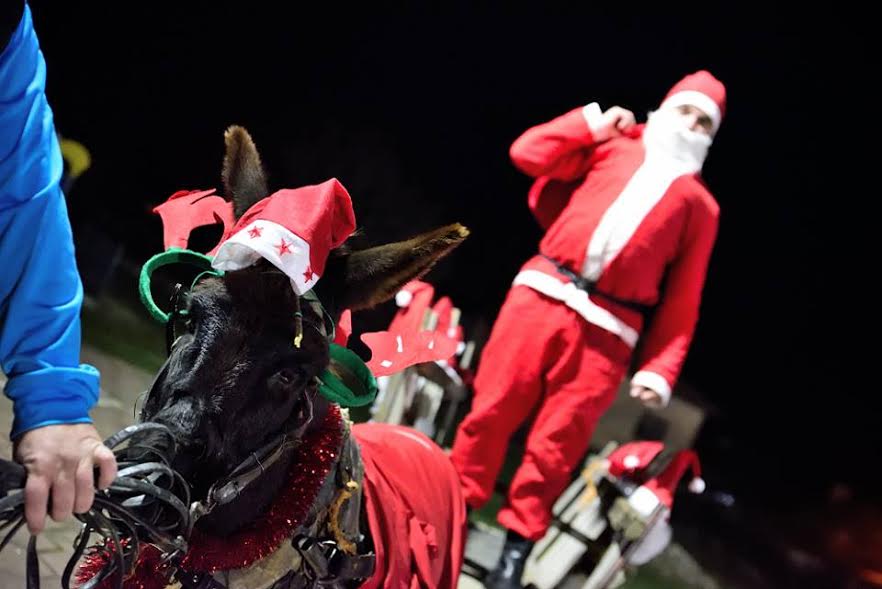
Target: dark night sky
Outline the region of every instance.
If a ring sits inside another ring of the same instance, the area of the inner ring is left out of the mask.
[[[846,382],[847,371],[837,357],[851,342],[835,332],[840,310],[822,287],[836,263],[839,235],[830,229],[830,197],[820,190],[824,143],[817,108],[830,106],[829,27],[819,36],[820,13],[809,21],[780,9],[695,13],[685,7],[655,14],[618,10],[599,11],[592,2],[575,11],[549,7],[518,13],[405,11],[397,14],[271,8],[180,8],[151,3],[123,9],[33,0],[32,6],[48,66],[48,90],[60,131],[88,145],[95,162],[71,194],[72,217],[94,219],[127,244],[128,253],[138,262],[162,248],[160,223],[146,210],[180,188],[218,187],[225,126],[245,124],[261,149],[275,187],[302,185],[337,176],[352,193],[359,222],[376,241],[398,238],[444,223],[461,220],[473,231],[471,238],[430,276],[467,314],[493,316],[517,268],[535,249],[540,234],[525,205],[529,182],[508,161],[508,146],[524,129],[591,100],[632,108],[640,121],[682,74],[708,67],[729,86],[729,111],[705,167],[705,178],[721,205],[721,231],[709,272],[702,318],[683,376],[720,408],[740,450],[737,470],[746,481],[754,469],[776,473],[782,480],[826,482],[844,477],[871,484],[875,474],[859,467],[879,446],[874,425],[880,414],[880,394]],[[805,470],[834,455],[842,455],[819,474]]]

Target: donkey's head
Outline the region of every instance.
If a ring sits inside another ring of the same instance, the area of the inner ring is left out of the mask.
[[[173,466],[191,483],[195,499],[203,499],[210,486],[227,475],[248,457],[284,432],[303,432],[318,425],[328,404],[317,392],[317,378],[329,366],[329,331],[344,309],[356,310],[370,307],[391,298],[407,281],[420,277],[467,236],[467,230],[456,223],[406,241],[354,251],[345,246],[331,252],[323,274],[315,290],[322,307],[297,296],[288,277],[268,262],[201,280],[186,297],[186,332],[177,339],[168,359],[147,396],[140,419],[169,425],[179,444]],[[222,176],[227,197],[232,199],[237,219],[269,193],[256,147],[245,130],[234,126],[226,132],[226,152]],[[268,502],[273,480],[280,484],[284,469],[274,474],[268,473],[262,491],[248,500],[258,510]],[[204,519],[214,532],[228,532],[238,524],[213,515]],[[302,312],[302,328],[298,329],[295,315]],[[294,344],[296,333],[303,333],[298,345]]]

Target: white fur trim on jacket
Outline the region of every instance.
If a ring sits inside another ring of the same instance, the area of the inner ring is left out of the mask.
[[[523,270],[516,275],[512,285],[525,285],[553,299],[562,301],[587,321],[606,330],[622,339],[629,347],[634,348],[639,338],[639,332],[606,309],[595,304],[588,296],[587,292],[578,288],[572,282],[563,282],[556,278],[537,270]]]
[[[666,407],[670,401],[672,393],[672,388],[665,378],[656,373],[648,371],[637,371],[631,379],[631,384],[645,387],[654,391],[661,397],[662,407]]]
[[[612,131],[609,124],[604,121],[602,110],[597,102],[593,102],[584,106],[582,110],[582,114],[592,134],[595,141],[600,142],[609,139],[612,135]]]

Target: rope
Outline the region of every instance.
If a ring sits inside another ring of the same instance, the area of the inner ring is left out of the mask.
[[[345,488],[341,489],[331,506],[329,512],[329,527],[333,534],[338,547],[345,553],[351,556],[356,555],[356,548],[355,544],[346,538],[340,526],[340,511],[344,502],[352,497],[353,493],[357,492],[360,487],[356,481],[350,480],[346,483]]]

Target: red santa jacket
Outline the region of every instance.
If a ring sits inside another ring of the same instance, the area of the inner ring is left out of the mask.
[[[656,390],[667,404],[682,367],[696,327],[706,271],[718,230],[719,206],[700,178],[701,163],[655,147],[644,139],[644,125],[637,125],[624,135],[609,139],[609,131],[602,127],[599,107],[594,103],[529,129],[510,148],[511,159],[520,170],[536,179],[528,201],[538,220],[547,230],[540,244],[540,253],[566,265],[573,271],[595,282],[598,290],[624,300],[655,307],[651,324],[645,327],[642,313],[575,288],[551,263],[539,256],[527,261],[513,283],[529,286],[572,307],[586,320],[616,334],[632,348],[640,341],[639,369],[632,381]]]

